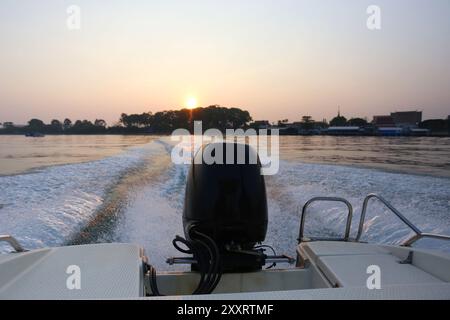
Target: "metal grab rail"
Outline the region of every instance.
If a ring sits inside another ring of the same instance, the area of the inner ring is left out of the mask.
[[[321,201],[342,202],[347,206],[348,212],[345,233],[343,238],[337,238],[339,239],[331,238],[309,238],[313,241],[316,240],[327,241],[325,240],[336,241],[347,241],[349,240],[351,224],[352,220],[353,210],[352,205],[347,200],[343,198],[333,197],[315,197],[306,202],[302,210],[300,227],[299,232],[298,243],[300,243],[304,240],[303,238],[304,228],[306,213],[307,208],[314,202]]]
[[[362,235],[363,231],[368,204],[371,199],[374,198],[380,201],[404,223],[412,230],[414,231],[415,235],[405,241],[401,246],[410,246],[417,241],[423,238],[431,238],[443,240],[450,240],[450,236],[431,233],[424,233],[411,222],[386,200],[382,197],[376,194],[369,194],[364,200],[357,235],[354,241],[359,241]]]
[[[401,246],[405,246],[409,247],[410,246],[417,241],[423,238],[432,238],[442,240],[449,240],[450,242],[450,236],[438,234],[430,233],[422,233],[412,237],[404,242]]]
[[[16,252],[24,252],[26,251],[15,238],[9,235],[0,235],[0,242],[6,242],[14,248]]]

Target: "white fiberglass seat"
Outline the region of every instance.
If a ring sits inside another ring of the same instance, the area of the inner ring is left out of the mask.
[[[131,244],[96,244],[94,245],[87,245],[40,249],[28,252],[0,255],[0,299],[97,299],[120,298],[137,298],[143,296],[143,283],[142,260],[143,253],[139,247]],[[79,289],[74,284],[72,276],[79,271]]]
[[[448,279],[440,277],[440,274],[433,269],[432,266],[446,264],[450,270],[450,261],[448,257],[444,259],[439,255],[427,252],[428,265],[418,265],[419,260],[423,260],[423,252],[415,249],[375,245],[362,243],[324,241],[318,242],[302,243],[298,249],[298,253],[306,260],[321,271],[333,287],[367,287],[367,278],[371,275],[370,267],[374,266],[379,268],[381,281],[381,287],[386,286],[404,285],[441,284],[448,283]],[[404,263],[411,251],[412,253],[412,260],[408,263]]]

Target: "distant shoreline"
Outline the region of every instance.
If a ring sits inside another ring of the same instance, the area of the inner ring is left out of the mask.
[[[214,129],[224,133],[227,129],[243,130],[254,129],[258,135],[261,130],[267,130],[262,134],[270,134],[275,131],[281,136],[313,136],[317,135],[338,136],[422,136],[445,137],[450,136],[450,116],[446,119],[433,119],[422,121],[422,111],[395,112],[388,116],[374,116],[374,120],[370,122],[361,118],[352,118],[348,119],[339,113],[328,123],[325,118],[321,121],[316,121],[310,116],[303,116],[301,120],[290,123],[288,119],[279,120],[278,124],[264,120],[254,120],[248,111],[237,108],[229,108],[218,105],[211,105],[205,108],[201,107],[191,109],[169,110],[152,113],[130,114],[122,113],[117,123],[109,127],[104,119],[96,119],[92,122],[88,120],[77,120],[73,122],[68,117],[61,121],[54,119],[49,123],[35,118],[29,120],[27,125],[16,126],[13,122],[3,122],[0,134],[22,134],[36,137],[48,134],[55,135],[98,135],[102,134],[113,135],[169,135],[177,129],[181,129],[192,133],[203,132],[208,129]]]
[[[390,137],[397,138],[401,137],[416,138],[422,138],[426,137],[433,138],[449,138],[450,134],[442,133],[431,133],[427,135],[390,135],[368,134],[325,134],[327,133],[319,134],[298,134],[284,133],[279,136],[296,136],[311,137],[315,136],[340,137],[384,137],[382,138]],[[132,132],[128,133],[125,132],[121,133],[111,133],[106,132],[102,133],[49,133],[44,136],[84,136],[82,135],[91,136],[117,135],[120,136],[169,136],[172,134],[164,133],[141,133],[137,132],[133,133]],[[0,132],[0,136],[22,136],[26,137],[24,133],[8,133]]]
[[[100,136],[107,135],[137,135],[142,136],[140,135],[155,136],[170,136],[170,134],[147,133],[110,133],[106,132],[104,133],[46,133],[45,136],[76,136],[85,135],[92,136],[96,135]],[[4,135],[19,136],[25,136],[25,134],[23,133],[6,133],[0,132],[0,135],[6,136]]]

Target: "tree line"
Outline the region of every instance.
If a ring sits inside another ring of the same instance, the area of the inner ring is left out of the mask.
[[[243,110],[239,108],[228,108],[215,105],[204,108],[201,108],[162,111],[157,113],[147,112],[139,114],[130,114],[122,113],[118,123],[109,127],[104,119],[97,119],[93,122],[86,120],[79,120],[73,121],[67,118],[62,121],[55,119],[48,124],[39,119],[31,119],[26,126],[17,126],[10,122],[4,122],[0,133],[7,134],[23,134],[31,132],[37,132],[47,134],[136,134],[140,133],[157,134],[169,134],[176,129],[186,129],[192,132],[194,121],[202,121],[203,131],[213,127],[223,131],[230,129],[247,128],[252,119],[248,111]]]
[[[296,122],[302,129],[306,130],[310,130],[320,128],[326,128],[330,126],[353,126],[364,127],[369,125],[368,120],[361,118],[354,118],[348,119],[340,114],[332,119],[329,123],[324,119],[323,121],[317,121],[313,120],[311,116],[303,116],[301,122]],[[285,119],[283,120],[279,120],[277,124],[278,127],[285,127],[289,125],[289,119]]]

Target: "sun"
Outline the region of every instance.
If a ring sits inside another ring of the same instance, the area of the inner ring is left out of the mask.
[[[190,109],[192,109],[196,108],[198,103],[197,104],[197,99],[194,97],[189,97],[186,101],[186,107]]]

